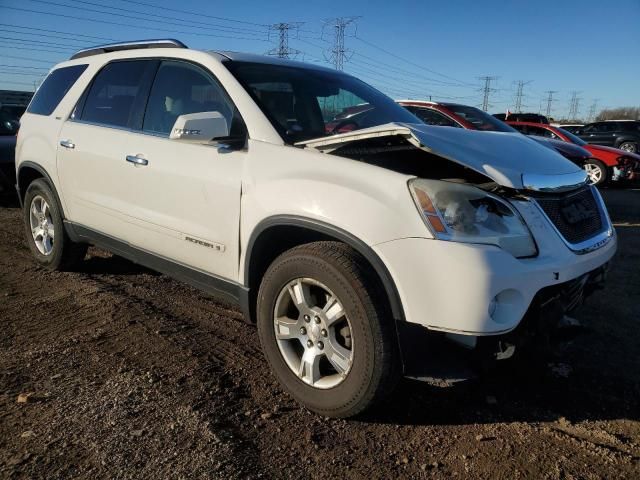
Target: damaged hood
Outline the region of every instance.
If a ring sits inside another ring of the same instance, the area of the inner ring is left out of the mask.
[[[329,153],[347,144],[367,139],[394,136],[401,136],[417,148],[470,168],[488,177],[502,186],[518,189],[527,189],[541,191],[558,191],[569,190],[585,183],[587,179],[586,172],[556,152],[534,141],[519,133],[478,131],[451,127],[432,126],[424,124],[389,123],[384,125],[326,137],[300,142],[297,145]]]

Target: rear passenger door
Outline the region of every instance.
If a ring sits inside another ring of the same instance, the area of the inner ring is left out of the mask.
[[[133,133],[128,144],[127,154],[145,159],[146,165],[125,165],[125,172],[121,178],[123,190],[121,194],[134,224],[131,242],[145,250],[193,268],[228,279],[238,280],[240,198],[241,177],[246,153],[244,148],[246,139],[244,125],[234,105],[222,87],[209,71],[193,63],[176,60],[165,60],[160,64],[151,89],[141,128]],[[227,121],[232,137],[204,144],[169,139],[169,135],[178,116],[186,114],[219,111]]]
[[[131,129],[141,122],[148,91],[159,62],[152,60],[130,60],[109,62],[97,74],[80,99],[70,119],[64,123],[60,133],[57,162],[66,198],[69,219],[77,224],[123,240],[131,240],[132,230],[130,218],[131,209],[127,189],[132,187],[122,180],[130,171],[130,165],[126,160],[132,136]]]

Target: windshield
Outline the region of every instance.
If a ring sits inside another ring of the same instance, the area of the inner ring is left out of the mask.
[[[491,115],[475,107],[453,104],[443,104],[446,108],[464,120],[470,123],[479,130],[487,131],[510,132],[516,132],[515,129]]]
[[[357,79],[343,73],[309,68],[233,61],[224,63],[250,94],[286,142],[293,143],[384,124],[392,122],[421,123],[415,116],[372,87]]]
[[[577,136],[563,128],[558,128],[558,132],[559,131],[564,135],[569,138],[569,140],[573,143],[578,145],[581,146],[587,145],[587,142],[586,142]]]

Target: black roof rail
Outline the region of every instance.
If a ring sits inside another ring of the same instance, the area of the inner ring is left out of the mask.
[[[70,57],[70,60],[111,52],[125,50],[155,48],[189,48],[183,43],[174,39],[154,39],[150,40],[146,40],[115,43],[93,47],[79,51]]]

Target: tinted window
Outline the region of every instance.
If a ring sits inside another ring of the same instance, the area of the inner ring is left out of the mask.
[[[85,121],[120,127],[125,127],[129,125],[129,121],[133,111],[134,102],[143,82],[144,73],[148,65],[148,61],[123,61],[108,64],[96,76],[89,90],[80,118]]]
[[[424,122],[431,125],[440,126],[446,126],[459,127],[459,125],[441,113],[436,111],[429,108],[424,108],[408,106],[407,109],[413,113]]]
[[[154,133],[169,134],[178,116],[193,113],[218,111],[226,118],[228,127],[232,127],[234,118],[237,114],[234,106],[220,85],[207,73],[199,67],[185,62],[173,61],[165,61],[161,65],[157,73],[151,90],[143,123],[143,130]]]
[[[533,126],[529,126],[528,129],[529,134],[543,137],[555,139],[559,139],[560,137],[555,134],[551,131],[547,129],[541,127]]]
[[[88,65],[87,64],[60,68],[53,71],[48,76],[37,91],[27,110],[30,113],[45,115],[50,115],[79,77],[86,69]]]
[[[359,80],[341,72],[320,69],[249,63],[233,61],[224,63],[243,85],[285,140],[291,143],[338,133],[346,124],[338,118],[343,110],[347,110],[352,113],[357,106],[360,113],[347,117],[349,131],[395,122],[417,123],[416,117],[385,95]]]
[[[588,143],[581,139],[577,136],[572,133],[565,128],[558,128],[559,131],[567,137],[569,138],[570,142],[578,145],[581,146],[588,145],[586,144]]]
[[[629,121],[627,122],[618,122],[619,130],[624,131],[635,131],[640,130],[640,122]]]

